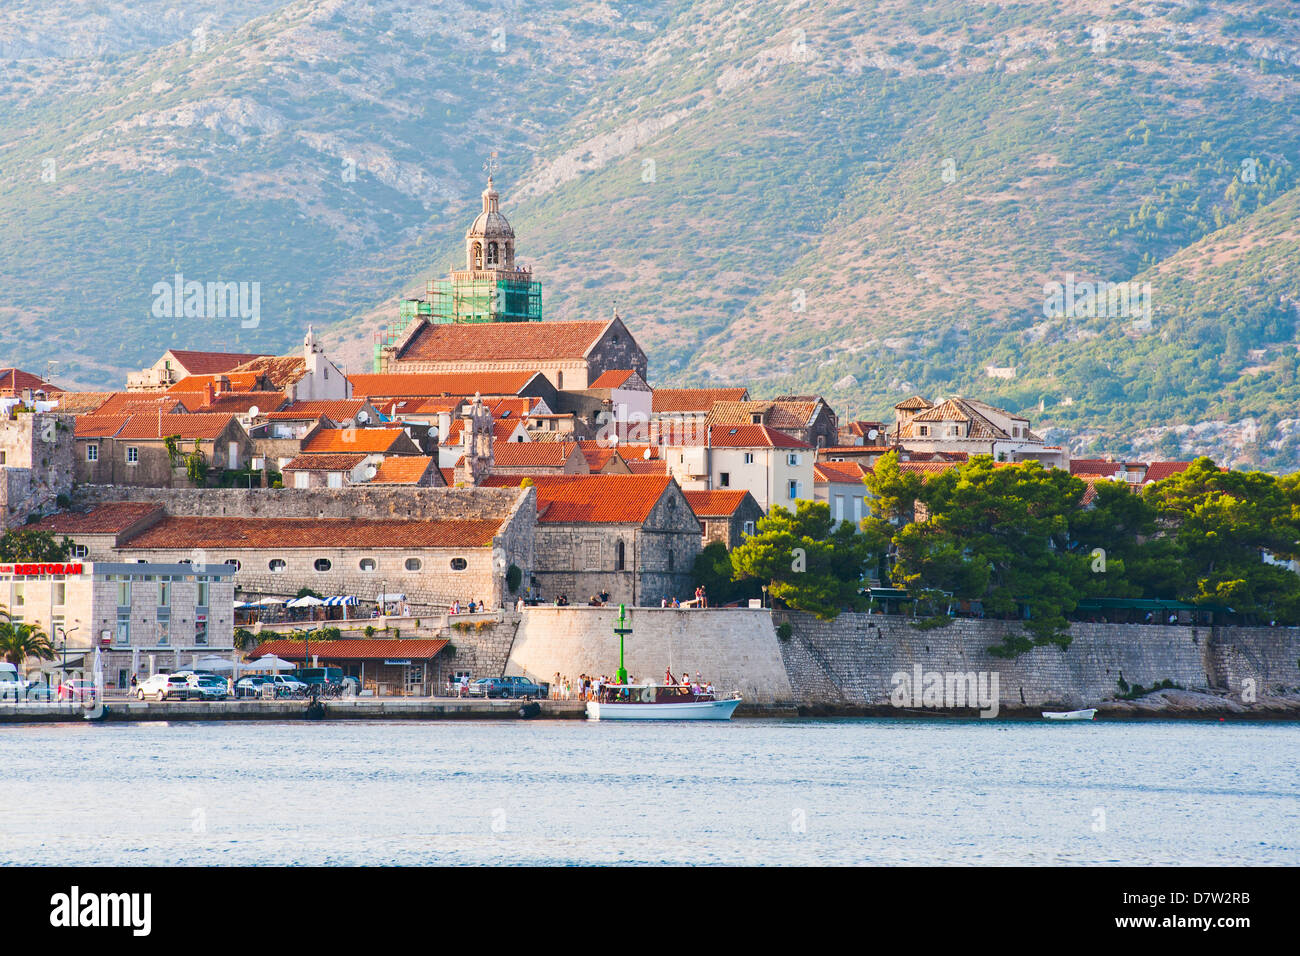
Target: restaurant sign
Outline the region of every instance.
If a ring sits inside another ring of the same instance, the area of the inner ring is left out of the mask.
[[[12,574],[16,576],[58,575],[81,575],[84,566],[80,563],[40,563],[38,564],[0,564],[0,574]]]

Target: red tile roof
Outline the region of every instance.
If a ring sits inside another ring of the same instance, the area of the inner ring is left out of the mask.
[[[582,358],[591,350],[611,323],[598,321],[544,321],[540,322],[424,324],[397,356],[401,361],[522,361]]]
[[[1144,479],[1144,483],[1156,482],[1187,470],[1193,462],[1187,461],[1168,461],[1166,462],[1152,462],[1148,465]]]
[[[662,460],[624,459],[630,471],[634,474],[649,474],[662,475],[668,473],[667,462]]]
[[[64,411],[77,415],[82,415],[92,413],[117,393],[111,392],[63,392],[58,396],[59,410]]]
[[[389,451],[395,443],[407,436],[403,429],[383,428],[342,428],[340,429],[323,429],[317,432],[301,446],[301,452],[314,454],[346,452],[381,453]]]
[[[716,425],[711,428],[711,439],[713,447],[753,448],[757,447],[772,448],[811,449],[809,445],[767,426],[738,424],[736,425]]]
[[[76,438],[102,438],[115,436],[129,420],[129,416],[115,415],[79,415],[75,420],[74,434]]]
[[[814,477],[816,482],[835,483],[846,483],[857,484],[861,483],[863,475],[867,473],[858,462],[819,462],[814,465]]]
[[[357,413],[361,411],[366,404],[365,399],[349,399],[345,400],[327,400],[295,402],[277,411],[262,410],[264,417],[271,420],[314,420],[324,416],[337,423],[344,423],[354,419]]]
[[[120,440],[161,440],[167,437],[173,437],[185,441],[217,439],[235,418],[229,414],[165,414],[161,416],[154,414],[137,414],[130,417],[115,437]]]
[[[600,441],[590,440],[580,440],[578,444],[592,472],[598,472],[609,463],[610,459],[619,455],[619,450]]]
[[[578,444],[573,442],[505,442],[494,444],[493,451],[494,462],[497,466],[518,468],[535,467],[563,467],[573,454],[581,454]]]
[[[384,660],[430,660],[449,644],[448,640],[399,639],[389,640],[352,639],[336,640],[313,640],[309,642],[286,640],[269,641],[258,646],[252,654],[254,665],[257,658],[272,654],[288,661],[305,660],[307,654],[325,661]]]
[[[512,418],[507,420],[495,420],[493,425],[494,443],[510,443],[511,437],[521,424],[521,420]],[[454,417],[445,435],[440,437],[440,443],[447,446],[459,444],[464,428],[464,419]]]
[[[300,454],[283,466],[282,471],[350,471],[366,460],[367,455],[362,453],[321,453],[317,454]]]
[[[248,392],[227,392],[214,397],[211,402],[192,410],[196,412],[215,413],[246,414],[256,407],[259,412],[272,412],[284,406],[287,400],[283,392],[246,391]]]
[[[1070,464],[1070,471],[1072,475],[1086,474],[1095,475],[1112,475],[1118,472],[1124,463],[1106,459],[1073,459]]]
[[[612,389],[620,387],[636,374],[635,370],[609,370],[604,372],[588,385],[588,389]]]
[[[180,396],[134,392],[117,392],[109,394],[93,411],[97,415],[128,415],[142,413],[152,413],[156,415],[160,409],[164,414],[191,411],[195,409],[187,407]]]
[[[197,547],[219,549],[290,549],[463,548],[489,547],[501,523],[498,519],[423,520],[348,518],[270,518],[169,516],[129,540],[128,546],[132,548],[163,550],[186,550]]]
[[[66,512],[49,516],[32,526],[34,530],[51,532],[59,535],[98,534],[117,534],[126,530],[148,516],[162,512],[162,506],[154,503],[112,502],[99,505],[88,513]]]
[[[0,369],[0,392],[10,397],[15,397],[21,395],[22,391],[29,388],[35,391],[44,391],[52,398],[52,393],[64,391],[60,387],[44,381],[38,376],[19,369],[10,367]]]
[[[731,517],[749,494],[747,490],[715,489],[713,490],[683,490],[684,494],[696,515],[702,517]]]
[[[508,371],[503,372],[354,374],[349,376],[354,397],[418,397],[492,395],[516,396],[539,373],[535,371]],[[476,355],[471,351],[461,357],[472,358]]]
[[[652,411],[658,413],[708,412],[715,402],[738,402],[748,400],[748,390],[742,387],[734,388],[694,389],[654,389],[652,401]]]
[[[536,488],[539,524],[567,523],[644,523],[657,503],[663,496],[672,480],[668,475],[530,475]],[[487,478],[482,484],[497,487],[517,487],[521,478],[516,476],[493,475]]]
[[[425,478],[434,461],[432,456],[390,455],[384,458],[375,474],[370,480],[370,484],[416,484]]]
[[[251,360],[262,357],[261,353],[238,353],[195,351],[171,349],[167,351],[188,375],[208,375],[230,371]]]
[[[238,373],[254,373],[260,376],[264,376],[271,388],[282,389],[299,381],[306,373],[306,359],[301,356],[259,356],[241,364],[234,371]]]
[[[189,393],[205,393],[210,386],[213,392],[236,392],[251,391],[257,389],[262,376],[251,372],[244,373],[234,371],[207,375],[189,375],[165,389],[165,394],[175,395],[181,397]]]

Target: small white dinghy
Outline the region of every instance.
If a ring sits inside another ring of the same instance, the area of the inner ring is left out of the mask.
[[[1046,711],[1042,712],[1042,717],[1051,720],[1082,721],[1089,721],[1093,719],[1097,712],[1097,708],[1092,708],[1063,712],[1056,712]]]

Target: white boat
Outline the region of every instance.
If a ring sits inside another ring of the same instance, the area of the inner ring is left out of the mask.
[[[607,689],[620,699],[610,700],[589,700],[586,704],[587,718],[596,720],[729,720],[742,700],[739,696],[719,699],[707,694],[694,694],[674,686],[648,685],[614,685]]]
[[[1092,720],[1095,716],[1097,712],[1097,708],[1093,708],[1062,712],[1052,712],[1046,711],[1042,712],[1042,717],[1051,720]]]

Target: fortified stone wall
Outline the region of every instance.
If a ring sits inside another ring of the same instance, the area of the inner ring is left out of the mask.
[[[371,488],[357,486],[341,489],[260,489],[127,488],[118,486],[82,485],[77,487],[73,500],[81,507],[112,501],[146,501],[161,504],[173,515],[257,517],[361,517],[435,519],[504,518],[513,512],[523,490],[516,488],[414,488],[386,486]]]
[[[1064,651],[1054,646],[1036,648],[1013,659],[996,658],[987,651],[1015,628],[1008,622],[959,619],[943,629],[917,630],[901,617],[847,613],[828,623],[805,614],[777,611],[775,619],[792,624],[793,636],[780,647],[800,705],[888,706],[896,672],[912,675],[918,663],[924,672],[997,672],[1002,708],[1057,706],[1066,709],[1091,706],[1121,693],[1120,682],[1148,687],[1168,679],[1188,690],[1225,690],[1240,695],[1244,680],[1253,678],[1259,691],[1300,687],[1300,628],[1200,628],[1180,626],[1075,623],[1071,628],[1072,644]]]
[[[510,611],[497,620],[486,620],[477,615],[459,623],[452,617],[452,624],[439,636],[448,638],[456,653],[448,655],[445,650],[434,660],[434,687],[437,694],[445,694],[449,677],[463,672],[470,674],[472,679],[488,676],[499,676],[506,673],[507,664],[520,622],[520,615]]]
[[[663,681],[666,670],[698,672],[722,693],[740,692],[748,704],[769,707],[790,707],[796,697],[787,676],[769,611],[736,609],[714,611],[652,608],[628,608],[625,660],[630,675],[637,680]],[[523,675],[539,681],[552,681],[556,672],[574,679],[581,673],[613,676],[618,669],[619,641],[613,631],[618,617],[618,607],[525,607],[505,671],[506,675]]]

